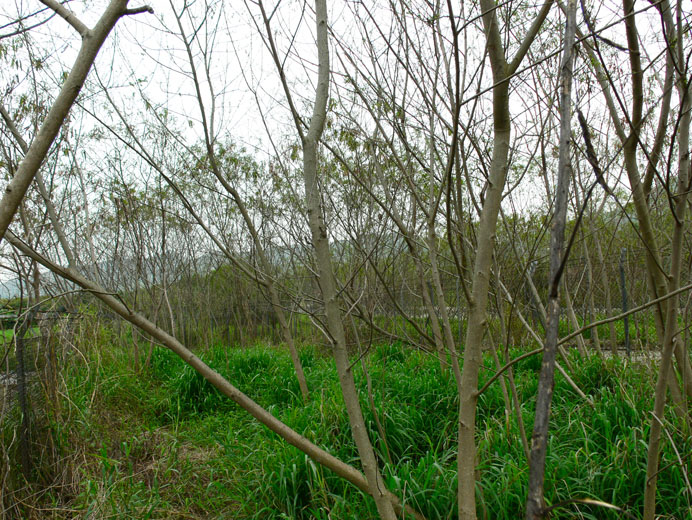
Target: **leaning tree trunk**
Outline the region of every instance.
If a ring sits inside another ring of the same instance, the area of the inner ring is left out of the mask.
[[[191,367],[222,394],[232,400],[266,427],[303,452],[316,462],[331,470],[337,475],[351,483],[363,492],[370,493],[370,486],[365,476],[354,467],[341,461],[282,422],[243,393],[207,365],[177,339],[140,314],[129,308],[117,294],[88,279],[73,269],[60,266],[40,255],[8,230],[6,235],[9,243],[23,253],[39,263],[58,276],[77,285],[86,291],[91,293],[124,319],[152,337],[161,346],[170,350]],[[423,516],[401,501],[396,495],[383,488],[383,494],[399,515],[409,514],[418,520],[426,520]]]

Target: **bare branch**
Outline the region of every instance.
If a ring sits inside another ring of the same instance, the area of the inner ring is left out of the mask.
[[[73,12],[60,3],[55,0],[39,0],[45,5],[51,9],[69,24],[84,38],[89,34],[90,30],[85,24],[81,22]]]
[[[147,5],[136,8],[126,9],[125,9],[123,13],[123,15],[134,15],[144,13],[154,14],[154,9],[151,7]]]

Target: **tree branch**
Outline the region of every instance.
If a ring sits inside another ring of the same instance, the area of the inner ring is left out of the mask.
[[[136,8],[129,9],[125,9],[123,13],[124,16],[130,15],[134,15],[144,13],[154,14],[154,9],[147,5],[146,5]]]
[[[73,12],[55,0],[38,0],[51,9],[69,24],[84,38],[90,33],[90,29],[85,24],[81,22]]]

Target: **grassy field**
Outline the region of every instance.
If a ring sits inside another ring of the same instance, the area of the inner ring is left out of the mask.
[[[47,398],[43,412],[36,412],[32,449],[34,486],[15,488],[13,495],[4,497],[4,506],[23,500],[6,514],[26,518],[122,518],[362,519],[375,517],[374,505],[367,497],[267,431],[166,350],[156,349],[149,367],[134,374],[130,350],[114,345],[66,356],[55,398]],[[557,376],[546,477],[546,497],[549,504],[576,499],[592,498],[615,504],[637,519],[641,514],[653,373],[643,365],[625,365],[623,361],[573,358],[573,379],[593,399],[593,409]],[[375,348],[365,361],[371,376],[376,409],[386,437],[379,436],[367,401],[361,365],[355,367],[366,415],[385,468],[388,486],[432,520],[455,518],[455,475],[457,398],[453,381],[441,374],[436,358],[391,345]],[[303,405],[287,352],[267,346],[238,350],[216,345],[200,355],[203,359],[282,420],[346,462],[357,463],[332,361],[312,348],[304,348],[301,354],[312,395],[311,402]],[[520,519],[526,491],[527,467],[514,416],[507,418],[500,384],[496,382],[480,397],[478,424],[479,465],[478,478],[479,515],[488,519]],[[676,451],[689,467],[692,439],[676,427],[675,417],[667,417],[666,429],[670,436],[663,448],[659,481],[659,518],[692,519],[689,490]],[[540,358],[533,357],[516,364],[515,376],[526,429],[530,431]],[[552,518],[614,519],[627,516],[592,505],[572,503],[556,509]],[[489,355],[481,379],[486,380],[495,372]],[[5,420],[2,443],[10,443],[11,420]],[[107,335],[97,342],[108,345]]]

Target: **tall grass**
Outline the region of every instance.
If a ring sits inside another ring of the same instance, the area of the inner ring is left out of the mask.
[[[376,517],[373,501],[250,419],[166,349],[155,350],[150,366],[135,374],[129,350],[113,345],[107,348],[84,349],[79,356],[69,356],[65,367],[61,418],[49,427],[51,438],[76,474],[71,489],[52,488],[41,497],[41,507],[51,506],[55,518],[153,518],[346,519]],[[615,504],[637,518],[642,508],[647,439],[654,374],[650,369],[616,359],[580,358],[574,353],[572,378],[595,403],[592,409],[559,376],[556,382],[546,476],[546,499],[549,505],[572,499],[591,498]],[[383,473],[388,486],[430,519],[456,519],[456,427],[458,403],[454,380],[441,374],[436,358],[395,345],[383,345],[373,350],[364,362],[371,379],[375,410],[369,409],[363,368],[357,363],[354,370],[371,436],[385,466]],[[302,348],[301,355],[313,399],[304,404],[286,351],[266,346],[239,350],[216,345],[199,354],[205,361],[287,424],[343,460],[359,466],[332,361],[314,348]],[[481,519],[514,519],[521,516],[526,493],[527,466],[514,417],[507,419],[500,384],[494,383],[479,399],[477,488]],[[673,447],[668,441],[662,450],[659,510],[662,518],[692,518],[684,475]],[[515,378],[527,429],[531,428],[539,360],[534,356],[515,365]],[[619,513],[590,505],[571,503],[555,510],[552,518],[617,519]],[[692,453],[692,442],[672,414],[666,417],[666,428],[681,455]],[[481,374],[484,381],[495,372],[490,355]],[[27,518],[33,513],[30,507],[20,508]],[[375,414],[381,423],[384,437],[376,427]]]

